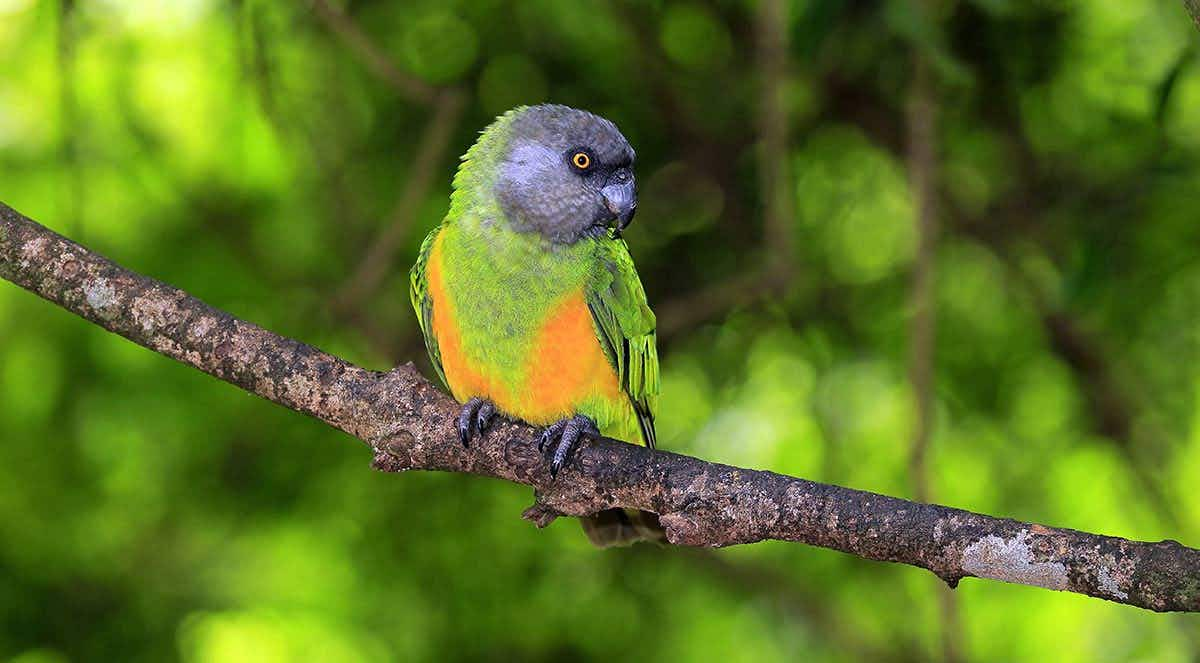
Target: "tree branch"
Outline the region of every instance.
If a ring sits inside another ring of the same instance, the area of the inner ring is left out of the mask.
[[[927,501],[930,494],[927,472],[927,455],[934,422],[934,353],[935,349],[934,268],[938,227],[935,191],[937,162],[935,117],[936,111],[931,68],[925,57],[918,52],[913,55],[913,78],[907,112],[909,148],[907,158],[916,219],[917,251],[914,262],[910,295],[913,311],[910,325],[909,376],[916,402],[916,423],[910,448],[909,469],[917,499]]]
[[[912,54],[912,76],[906,114],[908,146],[907,162],[916,218],[917,251],[914,262],[910,295],[913,310],[910,323],[909,378],[914,394],[915,424],[910,447],[909,473],[917,500],[928,503],[932,498],[928,459],[935,423],[935,404],[934,365],[936,346],[935,265],[939,226],[938,221],[937,181],[938,177],[938,134],[937,130],[938,98],[934,72],[927,55],[920,47],[914,47]],[[948,663],[958,663],[964,660],[965,636],[957,597],[943,585],[937,588],[941,625],[942,660]],[[929,1],[916,0],[912,7],[928,21],[933,12]]]
[[[448,89],[439,93],[429,122],[418,145],[413,162],[413,171],[403,187],[401,195],[381,232],[375,237],[355,272],[342,287],[337,298],[336,307],[343,312],[357,311],[363,301],[375,293],[386,278],[400,244],[406,239],[418,215],[420,206],[434,181],[436,172],[448,149],[465,102],[465,93],[456,89]]]
[[[758,57],[762,77],[760,97],[759,124],[761,138],[760,155],[760,179],[764,203],[764,236],[768,250],[767,255],[770,268],[787,274],[791,272],[794,255],[793,245],[795,194],[789,159],[788,117],[783,98],[787,81],[789,14],[788,2],[784,0],[765,0],[760,5],[757,25]]]
[[[773,539],[800,542],[843,551],[868,559],[903,563],[928,569],[953,586],[963,577],[974,576],[1079,593],[1157,611],[1200,611],[1200,552],[1173,541],[1139,542],[1004,519],[804,480],[764,471],[742,469],[610,440],[587,441],[555,482],[536,449],[537,430],[520,423],[502,422],[468,450],[459,445],[453,424],[459,406],[406,364],[388,372],[370,371],[238,319],[172,287],[127,270],[0,204],[0,276],[114,333],[293,410],[306,413],[367,442],[374,452],[373,466],[383,471],[438,470],[478,474],[532,486],[537,500],[526,516],[543,526],[559,515],[584,515],[617,506],[658,512],[671,544],[716,547]]]
[[[1196,24],[1199,29],[1200,27],[1200,0],[1184,0],[1184,5]]]
[[[707,321],[726,314],[740,306],[752,306],[760,301],[784,292],[791,281],[790,271],[768,267],[762,270],[734,277],[681,296],[656,306],[657,332],[659,339],[670,339]]]
[[[376,76],[385,81],[394,89],[412,101],[429,105],[436,101],[438,90],[424,81],[399,69],[385,52],[380,49],[351,17],[326,0],[314,0],[313,7],[315,11],[331,30],[348,45],[355,55]]]
[[[713,284],[660,305],[657,318],[659,339],[667,339],[708,320],[727,313],[739,305],[751,305],[786,292],[796,272],[792,234],[795,222],[794,192],[789,157],[788,117],[784,97],[787,75],[789,9],[783,0],[766,0],[760,4],[756,22],[757,58],[761,76],[758,108],[759,160],[759,184],[764,202],[763,219],[765,264],[749,273]]]

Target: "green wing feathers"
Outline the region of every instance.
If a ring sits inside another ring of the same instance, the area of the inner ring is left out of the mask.
[[[617,371],[620,385],[635,410],[645,444],[653,449],[656,444],[654,421],[660,387],[654,315],[647,303],[644,290],[624,241],[598,241],[599,252],[598,270],[587,292],[587,300],[602,346]]]
[[[443,384],[448,389],[448,385],[442,364],[441,356],[433,329],[433,304],[427,279],[427,264],[436,238],[442,229],[441,225],[429,233],[422,244],[417,260],[410,272],[410,297],[420,325],[431,362]]]

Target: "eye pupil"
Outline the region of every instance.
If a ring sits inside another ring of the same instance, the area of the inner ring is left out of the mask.
[[[572,163],[579,169],[583,170],[588,168],[591,164],[591,160],[589,155],[583,152],[577,152],[572,158]]]

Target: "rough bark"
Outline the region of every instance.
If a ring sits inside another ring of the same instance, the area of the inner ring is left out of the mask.
[[[1184,0],[1185,7],[1199,29],[1200,27],[1200,0]]]
[[[123,268],[0,204],[0,276],[114,333],[286,407],[310,415],[365,441],[374,453],[373,467],[389,473],[417,469],[472,473],[529,485],[535,489],[536,503],[524,515],[542,527],[559,515],[586,515],[615,505],[659,512],[671,544],[716,547],[774,539],[827,547],[869,559],[904,563],[928,569],[953,586],[963,577],[973,576],[1075,592],[1157,611],[1200,611],[1200,552],[1173,541],[1139,542],[981,515],[948,507],[913,502],[764,471],[743,469],[608,440],[585,442],[570,465],[553,482],[536,448],[537,430],[522,424],[503,421],[467,450],[458,443],[453,423],[458,406],[407,364],[387,372],[369,371],[231,316],[178,289]]]

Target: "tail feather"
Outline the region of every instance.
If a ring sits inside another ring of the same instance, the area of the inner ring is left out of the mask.
[[[631,545],[638,542],[666,543],[666,539],[664,530],[659,522],[657,514],[645,511],[615,508],[602,511],[593,515],[580,518],[581,526],[593,545],[602,548]]]

